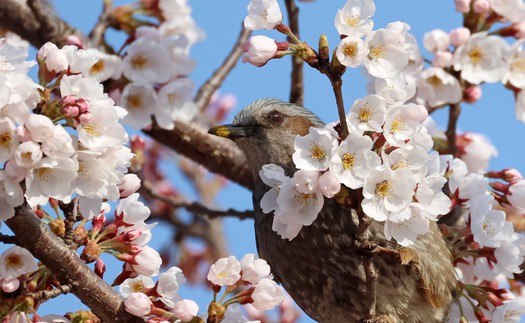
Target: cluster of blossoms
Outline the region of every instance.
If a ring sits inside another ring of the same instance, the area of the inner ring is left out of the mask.
[[[5,220],[14,215],[13,207],[22,204],[24,196],[31,206],[46,205],[50,197],[68,204],[76,193],[78,205],[83,215],[88,218],[100,212],[103,198],[114,201],[120,197],[119,187],[132,157],[130,150],[124,146],[128,140],[128,136],[120,122],[126,113],[122,108],[115,106],[113,100],[103,91],[103,87],[96,78],[90,76],[90,70],[97,61],[96,55],[73,46],[66,46],[60,50],[50,43],[45,44],[39,51],[37,57],[39,68],[39,86],[27,76],[28,67],[34,64],[25,61],[28,45],[11,36],[1,41],[0,46],[4,83],[0,106],[1,111],[0,128],[0,161],[4,166],[0,173],[2,209],[1,220]],[[22,181],[26,187],[22,191]]]
[[[517,320],[525,310],[525,300],[494,283],[497,277],[513,279],[525,257],[525,238],[515,230],[507,214],[524,214],[525,182],[516,170],[485,173],[489,159],[497,154],[495,148],[481,135],[469,133],[456,136],[456,156],[438,154],[447,152],[441,143],[448,139],[436,129],[427,111],[462,102],[472,103],[481,97],[480,83],[501,82],[517,93],[518,106],[517,117],[524,121],[522,107],[525,73],[521,39],[509,46],[500,36],[524,37],[519,22],[525,18],[525,5],[519,1],[455,1],[458,9],[474,20],[491,17],[514,23],[490,34],[486,31],[493,23],[491,19],[480,31],[477,27],[459,28],[448,33],[437,29],[425,35],[424,44],[428,51],[435,54],[431,67],[424,68],[424,60],[407,24],[400,22],[389,23],[385,29],[374,30],[371,18],[375,11],[373,0],[349,0],[336,16],[335,26],[342,38],[331,63],[332,68],[364,66],[370,76],[370,94],[354,102],[346,117],[349,133],[346,138],[340,138],[332,123],[323,128],[310,128],[308,135],[296,137],[293,159],[297,171],[289,178],[278,165],[264,165],[259,174],[262,180],[270,188],[261,201],[262,212],[274,214],[273,228],[282,238],[291,240],[300,234],[302,227],[310,225],[315,221],[327,198],[342,198],[348,189],[362,193],[359,198],[361,208],[368,217],[383,223],[385,236],[403,246],[409,246],[429,230],[429,224],[448,214],[457,214],[461,217],[453,227],[441,226],[454,258],[463,296],[452,308],[449,321]],[[270,59],[292,53],[317,68],[308,57],[317,54],[292,36],[293,44],[279,43],[265,36],[256,36],[246,44],[244,60],[261,67]],[[245,27],[251,29],[275,29],[290,36],[290,30],[281,24],[282,18],[276,1],[254,1],[249,4]],[[466,3],[466,9],[459,8]]]
[[[520,1],[478,0],[456,1],[456,10],[465,14],[466,27],[462,27],[446,32],[440,29],[434,30],[424,35],[424,45],[426,50],[434,54],[432,61],[433,66],[419,73],[417,84],[418,96],[427,103],[429,107],[437,107],[449,103],[459,103],[462,99],[461,93],[463,90],[463,100],[468,103],[474,102],[480,98],[482,93],[480,85],[484,83],[502,83],[516,94],[516,118],[525,122],[525,97],[523,89],[525,88],[525,53],[523,49],[525,5]],[[492,32],[488,31],[495,22],[504,23],[509,23]],[[459,74],[462,80],[466,81],[466,86],[461,87],[456,78],[450,74]],[[511,45],[501,37],[513,37],[518,40]],[[483,27],[478,28],[477,21],[484,21]]]
[[[203,314],[204,318],[198,317],[199,307],[193,300],[182,299],[178,293],[179,288],[186,280],[180,268],[173,267],[164,273],[160,274],[156,284],[149,276],[140,275],[136,277],[127,279],[120,285],[120,292],[126,299],[125,303],[127,311],[134,315],[142,317],[157,314],[156,320],[163,320],[176,319],[186,323],[195,319],[195,322],[203,322],[207,314],[209,320],[234,323],[235,322],[247,322],[242,316],[236,304],[251,304],[258,310],[263,311],[272,309],[284,300],[284,294],[282,288],[276,285],[272,278],[268,264],[263,260],[258,258],[253,254],[247,254],[239,261],[233,256],[217,260],[210,268],[207,278],[213,284],[214,300],[209,304],[208,313]],[[218,301],[217,295],[223,286],[227,289]],[[226,300],[226,297],[236,291],[238,292]]]
[[[118,94],[120,105],[129,111],[124,121],[135,129],[141,129],[151,125],[153,116],[160,128],[173,129],[176,120],[187,121],[193,118],[197,111],[192,99],[194,83],[187,77],[195,67],[195,63],[189,56],[189,52],[193,44],[204,37],[203,32],[197,27],[190,14],[191,10],[186,1],[161,0],[155,3],[144,1],[143,8],[159,19],[160,24],[155,27],[147,25],[135,29],[133,40],[128,46],[122,61],[122,72],[124,77],[122,93]]]

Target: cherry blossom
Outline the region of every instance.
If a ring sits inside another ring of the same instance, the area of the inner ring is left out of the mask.
[[[336,50],[336,56],[340,63],[346,66],[351,67],[357,67],[361,65],[365,56],[367,53],[364,42],[361,38],[354,36],[349,36],[341,40]]]
[[[148,246],[143,246],[139,252],[133,257],[132,263],[130,263],[131,268],[135,273],[147,276],[154,276],[158,275],[159,271],[162,261],[158,252],[154,249]]]
[[[380,78],[392,77],[399,71],[408,65],[409,58],[408,54],[404,48],[405,40],[402,34],[393,31],[388,29],[380,29],[369,33],[366,37],[365,42],[368,47],[368,53],[365,59],[364,64],[369,73],[373,76]]]
[[[454,69],[461,72],[461,77],[465,80],[476,85],[482,82],[488,82],[492,83],[501,81],[508,68],[507,62],[511,47],[502,38],[488,35],[486,32],[481,32],[473,34],[465,44],[457,48],[454,54]]]
[[[381,164],[381,160],[377,154],[371,151],[373,143],[370,137],[350,133],[348,137],[344,140],[341,143],[336,150],[330,162],[330,172],[338,178],[341,183],[350,188],[355,189],[362,187],[364,184],[364,179],[368,172]]]
[[[375,94],[371,94],[355,101],[352,106],[348,115],[348,123],[357,129],[358,131],[363,132],[367,131],[382,132],[382,125],[384,124],[386,115],[386,101],[380,96]]]
[[[21,275],[31,273],[38,269],[35,258],[31,254],[28,250],[18,246],[13,246],[2,253],[0,257],[0,278],[9,280],[16,278]]]
[[[322,171],[327,170],[330,159],[333,150],[336,148],[337,142],[332,136],[328,130],[319,129],[311,127],[308,134],[304,136],[297,136],[294,143],[295,151],[292,158],[297,168],[307,170],[315,170]]]
[[[186,279],[180,268],[174,266],[169,268],[166,272],[160,274],[158,280],[157,292],[162,296],[171,299],[176,299],[178,296],[178,291],[181,285],[185,283]]]
[[[241,265],[237,259],[233,256],[226,258],[222,258],[216,261],[210,268],[207,278],[211,282],[216,285],[223,286],[232,285],[236,283],[241,277],[240,273],[241,269]]]
[[[281,23],[283,18],[279,5],[276,0],[251,0],[247,8],[248,12],[248,16],[245,18],[244,23],[245,28],[252,30],[269,29],[273,29],[277,25]]]
[[[440,68],[433,67],[425,70],[420,74],[417,83],[418,95],[426,101],[430,107],[436,107],[444,104],[457,103],[461,101],[463,96],[461,87],[457,79]]]
[[[340,35],[363,37],[367,35],[372,29],[374,25],[373,21],[368,18],[372,17],[375,12],[375,3],[371,0],[348,0],[342,9],[338,10],[335,19],[335,26]]]
[[[139,275],[137,277],[131,278],[126,279],[119,287],[119,291],[124,298],[127,298],[131,293],[135,293],[144,292],[147,288],[152,288],[155,284],[150,276]]]
[[[253,254],[246,254],[241,260],[240,262],[242,274],[242,279],[252,284],[256,284],[263,278],[270,276],[270,267],[265,260],[260,258]]]
[[[275,281],[268,278],[262,278],[255,287],[255,289],[251,296],[253,300],[252,305],[257,309],[261,311],[273,309],[277,305],[281,303],[284,299],[284,293],[281,287],[276,285]]]
[[[430,52],[436,52],[445,51],[448,49],[449,41],[449,35],[444,31],[440,29],[435,29],[431,31],[426,33],[425,34],[423,40],[424,45],[426,50]]]

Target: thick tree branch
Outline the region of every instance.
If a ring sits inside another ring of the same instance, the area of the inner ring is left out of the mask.
[[[174,130],[167,130],[154,126],[149,130],[143,131],[148,135],[159,142],[179,153],[206,167],[211,171],[223,176],[251,190],[254,184],[252,176],[245,157],[239,149],[229,140],[208,134],[198,124],[190,124],[182,122],[177,122]]]
[[[292,61],[291,84],[289,101],[302,106],[304,102],[304,95],[303,68],[304,62],[298,56],[292,56]],[[294,0],[285,0],[288,16],[289,25],[291,32],[300,38],[299,29],[299,21],[298,23],[299,10],[295,4]],[[290,43],[292,41],[290,37],[287,38]]]
[[[194,101],[200,111],[203,111],[208,105],[213,94],[219,88],[233,68],[235,67],[239,58],[243,53],[242,44],[246,42],[251,34],[251,31],[242,27],[237,39],[230,52],[226,57],[226,58],[221,65],[201,87],[197,93]]]
[[[55,43],[60,47],[66,44],[66,36],[73,35],[81,36],[80,32],[55,15],[51,7],[45,2],[41,0],[0,0],[0,27],[7,29],[17,34],[28,41],[34,46],[38,48],[48,41]]]
[[[20,245],[28,250],[56,275],[61,283],[74,286],[73,293],[100,318],[105,322],[143,322],[143,320],[126,312],[120,295],[110,286],[85,265],[75,252],[68,248],[66,244],[56,236],[40,221],[27,204],[15,208],[16,215],[10,219],[6,221],[7,226],[13,231],[18,238]]]

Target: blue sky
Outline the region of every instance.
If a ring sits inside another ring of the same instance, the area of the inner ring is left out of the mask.
[[[500,153],[491,163],[491,170],[513,167],[525,174],[525,153],[524,149],[525,127],[523,123],[515,119],[513,95],[500,84],[483,85],[483,98],[474,105],[464,105],[458,127],[464,131],[479,132],[489,137]],[[192,78],[199,87],[221,63],[235,41],[245,15],[248,1],[206,1],[190,0],[194,18],[208,36],[204,41],[195,45],[191,55],[199,62]],[[437,28],[447,31],[462,25],[462,15],[454,12],[454,0],[423,1],[419,0],[376,0],[375,28],[381,28],[396,20],[404,21],[412,27],[411,31],[421,45],[424,32]],[[289,89],[290,57],[279,60],[274,60],[262,68],[240,63],[228,78],[221,89],[221,93],[231,93],[237,97],[238,105],[227,121],[231,121],[234,113],[257,98],[268,97],[287,99]],[[320,34],[326,34],[332,49],[337,45],[339,37],[334,27],[334,17],[338,9],[344,5],[344,0],[319,0],[311,3],[299,3],[301,39],[311,44],[317,44]],[[328,80],[316,70],[306,67],[305,74],[305,105],[320,116],[325,122],[335,121],[337,117],[335,102]],[[54,0],[58,13],[76,27],[87,33],[94,24],[102,7],[102,1],[84,0]],[[253,222],[228,219],[226,229],[229,246],[233,254],[240,258],[243,254],[256,252],[253,230]],[[218,197],[217,208],[251,209],[251,192],[230,183]],[[366,94],[365,89],[366,81],[360,70],[348,70],[344,77],[343,94],[347,107],[356,99]],[[82,305],[70,296],[66,302],[61,298],[43,309],[42,313],[70,311]],[[212,295],[203,289],[182,290],[188,293],[182,296],[196,299],[203,308]],[[285,40],[284,36],[274,31],[261,31],[254,34],[263,34],[281,41]],[[435,116],[440,126],[445,127],[447,115],[444,110]],[[167,228],[160,226],[154,231],[154,237],[164,237]],[[163,245],[164,240],[158,238],[153,241],[153,247]],[[302,322],[310,322],[305,317]],[[121,0],[115,3],[126,3]]]

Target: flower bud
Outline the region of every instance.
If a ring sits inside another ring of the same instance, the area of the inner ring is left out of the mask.
[[[451,65],[453,56],[451,52],[447,51],[438,51],[440,52],[436,52],[434,58],[432,62],[432,65],[436,67],[445,68]]]
[[[455,7],[457,12],[466,13],[470,11],[470,6],[471,0],[455,0]]]
[[[147,315],[151,312],[151,308],[153,304],[147,295],[143,293],[131,293],[126,299],[124,303],[126,311],[136,316],[141,317]]]
[[[199,308],[195,301],[188,299],[184,299],[180,301],[179,301],[174,305],[173,309],[173,313],[176,318],[184,322],[188,322],[192,320],[194,317],[198,315]]]
[[[480,99],[482,95],[482,91],[481,87],[480,87],[476,85],[468,87],[464,90],[463,97],[464,101],[471,104],[474,103]]]
[[[141,181],[137,175],[135,174],[126,174],[121,181],[118,186],[120,195],[120,198],[126,198],[137,191],[140,187],[141,183]]]
[[[103,276],[106,270],[106,267],[104,262],[102,259],[98,258],[96,261],[94,269],[94,272],[101,278],[103,278]]]
[[[475,13],[482,14],[488,13],[490,10],[490,3],[486,0],[475,0],[473,4],[473,10]]]
[[[458,47],[466,43],[470,37],[470,33],[471,34],[469,29],[464,27],[460,27],[450,31],[449,36],[450,42],[453,46]]]
[[[242,45],[243,51],[246,53],[243,57],[243,62],[248,62],[253,65],[259,67],[265,65],[277,52],[278,48],[276,43],[274,39],[261,35],[251,37],[251,38]]]
[[[328,198],[331,198],[336,195],[340,191],[341,187],[341,185],[338,179],[334,174],[329,171],[327,171],[319,177],[319,187],[323,195]]]

